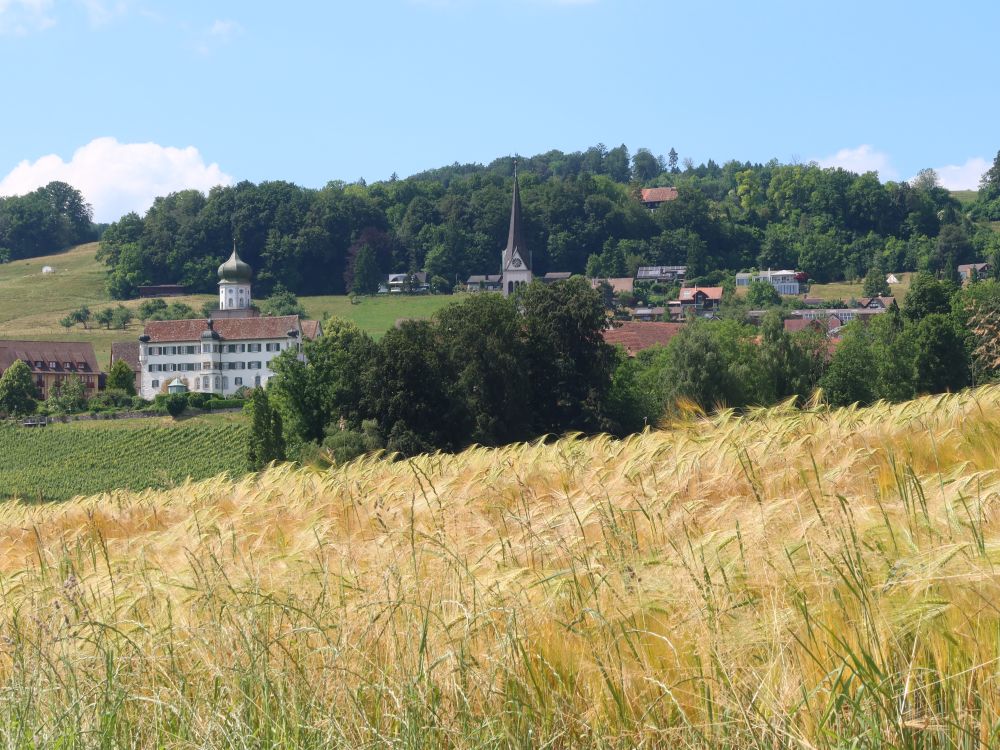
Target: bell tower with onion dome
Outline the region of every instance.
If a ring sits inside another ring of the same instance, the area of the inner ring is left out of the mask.
[[[223,311],[251,309],[251,286],[250,282],[252,274],[250,266],[241,260],[237,253],[234,239],[233,252],[229,259],[219,266],[218,270],[219,282],[219,309]]]

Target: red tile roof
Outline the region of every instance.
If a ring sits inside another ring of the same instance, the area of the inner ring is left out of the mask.
[[[678,194],[676,188],[670,187],[660,187],[656,188],[645,188],[641,190],[642,201],[645,203],[660,203],[676,199]]]
[[[658,345],[665,345],[684,327],[684,323],[626,321],[618,327],[603,331],[603,336],[606,342],[612,345],[622,345],[629,356],[633,356],[640,351]]]
[[[111,365],[120,360],[124,360],[130,367],[135,372],[139,371],[140,367],[139,360],[139,342],[125,341],[127,342],[113,342],[111,349]]]
[[[679,300],[689,302],[695,300],[695,294],[700,291],[710,300],[721,301],[723,294],[723,287],[685,287],[681,289],[679,293]]]
[[[220,318],[210,322],[208,319],[196,319],[169,321],[152,321],[147,323],[144,332],[151,342],[197,341],[205,331],[214,330],[222,340],[272,339],[285,338],[289,330],[301,331],[300,319],[296,316],[230,318]]]
[[[300,322],[303,338],[310,339],[315,339],[320,335],[321,331],[320,321],[314,320],[302,319]]]
[[[34,372],[77,373],[101,373],[92,344],[85,342],[65,342],[10,340],[0,340],[0,373],[19,360],[25,361]],[[66,362],[72,363],[72,369],[63,367]],[[56,362],[55,369],[49,367],[48,362]],[[42,367],[36,367],[35,362],[43,362]],[[78,367],[81,362],[83,367]]]

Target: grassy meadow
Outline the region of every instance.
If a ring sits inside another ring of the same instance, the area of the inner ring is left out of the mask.
[[[242,414],[213,414],[174,421],[167,417],[123,420],[101,420],[52,424],[44,428],[25,428],[12,424],[0,424],[0,500],[18,498],[29,501],[65,500],[77,496],[122,489],[168,488],[182,484],[190,478],[203,479],[225,472],[240,475],[247,471],[246,453],[247,427]]]
[[[810,285],[809,296],[827,300],[842,300],[848,303],[852,298],[857,299],[863,296],[863,280],[855,283],[843,282],[835,282],[823,284],[816,283]],[[909,289],[912,273],[904,272],[895,274],[901,283],[889,287],[901,305],[903,298]]]
[[[67,330],[58,323],[71,310],[87,304],[93,313],[102,307],[120,304],[108,296],[104,286],[107,269],[95,259],[98,243],[89,243],[52,255],[0,264],[0,337],[9,339],[90,341],[93,345],[99,362],[105,367],[109,367],[111,344],[116,341],[133,340],[141,333],[142,323],[136,320],[124,331],[91,327],[88,331],[78,325]],[[398,319],[427,317],[456,298],[448,295],[386,296],[361,298],[355,305],[345,296],[304,297],[300,299],[310,318],[321,319],[325,313],[354,320],[362,329],[377,337],[393,326]],[[205,302],[216,299],[213,295],[188,295],[167,300],[187,303],[198,311]],[[142,300],[128,300],[121,303],[134,310]],[[56,271],[52,274],[42,274],[42,268],[47,265]]]
[[[1000,388],[987,388],[866,409],[778,408],[689,420],[623,440],[575,438],[390,462],[371,457],[327,471],[282,466],[245,479],[216,478],[163,491],[115,492],[55,505],[0,505],[0,743],[9,747],[794,748],[987,748],[1000,739]]]

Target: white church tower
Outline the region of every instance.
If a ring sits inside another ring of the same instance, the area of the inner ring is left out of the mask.
[[[503,250],[501,264],[502,290],[505,296],[512,294],[517,288],[531,283],[533,276],[531,268],[531,256],[524,244],[521,227],[521,204],[519,194],[519,189],[515,163],[512,207],[507,247]]]
[[[242,310],[251,308],[251,286],[250,281],[252,273],[250,266],[241,260],[237,254],[234,240],[233,255],[218,268],[219,284],[219,310]]]

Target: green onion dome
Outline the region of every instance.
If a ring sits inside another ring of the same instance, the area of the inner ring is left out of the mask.
[[[234,249],[232,254],[229,259],[219,266],[218,271],[219,280],[223,282],[242,283],[247,283],[251,280],[252,271],[250,266],[241,260]]]

